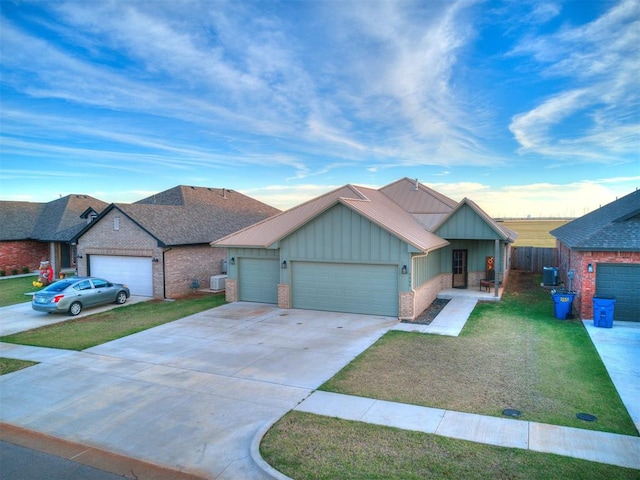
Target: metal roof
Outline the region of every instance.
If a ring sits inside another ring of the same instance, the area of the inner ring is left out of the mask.
[[[416,182],[405,178],[378,190],[351,185],[346,185],[275,216],[211,243],[215,247],[269,248],[334,205],[341,203],[421,251],[426,252],[447,245],[448,241],[439,237],[431,232],[429,227],[448,217],[458,204],[447,197],[421,184],[416,188]],[[512,237],[500,227],[474,204],[472,205],[481,212],[483,218],[506,239]]]

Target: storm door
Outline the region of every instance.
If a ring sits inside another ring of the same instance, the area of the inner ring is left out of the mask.
[[[452,267],[453,276],[452,287],[455,288],[467,288],[467,250],[453,250]]]

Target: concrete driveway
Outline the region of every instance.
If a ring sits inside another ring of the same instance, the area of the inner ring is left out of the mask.
[[[239,302],[226,305],[80,352],[72,352],[0,344],[0,356],[39,360],[41,364],[0,377],[0,421],[204,477],[220,479],[269,478],[251,459],[250,446],[256,435],[291,409],[397,323],[395,318],[299,310],[282,310],[272,305]]]
[[[74,318],[78,318],[123,306],[116,303],[83,309],[81,313],[75,317],[65,314],[39,312],[34,310],[31,306],[31,301],[13,305],[0,308],[0,335],[7,335],[35,328],[68,320]],[[124,305],[128,305],[139,302],[151,300],[151,297],[135,296],[131,296]]]

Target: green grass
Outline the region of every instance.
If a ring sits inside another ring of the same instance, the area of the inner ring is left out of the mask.
[[[260,451],[264,459],[278,470],[297,480],[348,479],[377,480],[466,479],[528,480],[533,479],[583,479],[588,480],[638,479],[638,471],[630,469],[526,450],[503,448],[427,434],[325,417],[295,411],[289,413],[272,427],[262,440]]]
[[[550,231],[567,223],[567,220],[506,220],[501,224],[519,233],[518,237],[512,246],[523,246],[544,247],[555,248],[555,237],[549,234]]]
[[[555,319],[549,293],[540,287],[537,275],[511,272],[508,290],[501,302],[478,304],[459,337],[450,337],[391,331],[320,388],[329,391],[399,402],[500,417],[503,409],[510,408],[522,411],[522,420],[633,435],[637,432],[581,321],[562,321]],[[597,422],[589,423],[575,418],[580,411],[598,416]]]
[[[120,307],[104,312],[45,326],[35,329],[6,336],[0,337],[0,342],[73,350],[82,350],[144,330],[188,316],[226,303],[224,295],[195,295],[172,301],[153,300]]]
[[[42,288],[33,287],[32,282],[38,279],[38,275],[33,275],[33,276],[10,278],[0,280],[0,307],[31,301],[31,297],[25,295],[25,293],[38,291]]]
[[[13,359],[8,358],[0,357],[0,375],[6,374],[26,368],[33,365],[37,364],[37,362]]]

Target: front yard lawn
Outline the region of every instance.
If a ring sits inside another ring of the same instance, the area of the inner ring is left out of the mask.
[[[640,473],[636,470],[526,450],[504,448],[416,432],[343,420],[294,411],[284,417],[264,436],[260,449],[263,458],[278,470],[296,480],[350,479],[377,480],[463,479],[468,480],[546,480],[550,479],[595,480],[637,480]]]
[[[104,312],[41,327],[36,329],[0,337],[0,342],[73,350],[82,350],[203,311],[209,309],[214,308],[225,303],[225,295],[198,294],[171,301],[152,300],[135,304],[127,305]]]
[[[25,293],[38,291],[42,288],[32,286],[32,282],[38,279],[38,274],[28,276],[2,279],[0,281],[0,307],[2,307],[31,301],[31,296],[24,295]]]
[[[459,337],[450,337],[393,331],[388,333],[323,386],[323,390],[392,401],[499,417],[504,409],[516,409],[522,412],[522,420],[633,435],[637,432],[585,328],[579,320],[555,320],[550,293],[539,286],[539,279],[536,275],[513,271],[502,302],[478,304]],[[585,422],[576,418],[576,414],[582,412],[596,415],[597,422]]]
[[[540,276],[512,271],[502,302],[478,304],[458,338],[402,332],[389,332],[320,388],[340,393],[499,417],[505,408],[521,410],[523,420],[632,435],[638,434],[608,375],[582,323],[578,320],[555,320],[550,293],[539,286]],[[390,479],[455,478],[536,479],[559,478],[588,479],[638,479],[638,471],[630,469],[530,451],[489,446],[433,435],[347,421],[292,411],[275,424],[263,438],[260,449],[265,460],[278,470],[296,479]],[[597,422],[585,422],[575,417],[582,412],[597,415]]]

